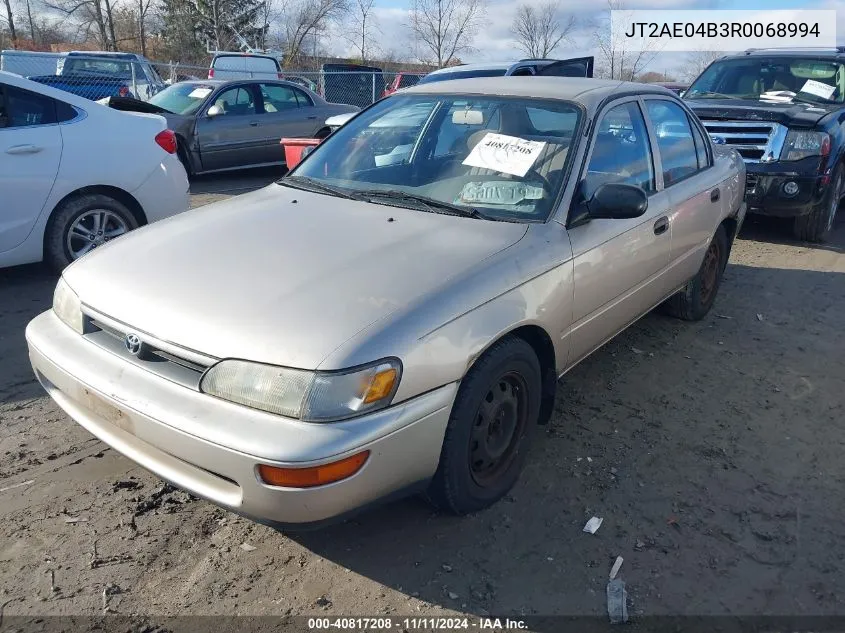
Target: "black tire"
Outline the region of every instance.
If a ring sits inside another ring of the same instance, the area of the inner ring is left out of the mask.
[[[78,257],[70,249],[68,236],[74,226],[82,216],[91,215],[99,211],[106,213],[112,226],[119,221],[123,223],[124,233],[138,227],[138,221],[129,209],[122,203],[108,195],[100,194],[79,195],[64,201],[56,208],[49,221],[45,232],[44,253],[45,261],[58,273]],[[112,237],[100,234],[91,241],[95,242],[93,248],[118,236]]]
[[[831,232],[843,190],[843,181],[845,181],[845,169],[840,162],[835,168],[831,177],[830,188],[824,204],[815,207],[811,213],[795,218],[793,228],[793,233],[796,238],[802,241],[819,243],[826,241]]]
[[[495,344],[474,364],[462,382],[448,422],[438,467],[427,492],[428,499],[439,509],[460,515],[477,511],[490,506],[506,494],[517,481],[529,450],[531,436],[537,425],[541,402],[541,368],[535,352],[528,343],[516,337],[506,337]],[[485,464],[486,457],[492,460]],[[483,436],[483,443],[477,440]]]
[[[723,273],[727,263],[729,248],[728,240],[724,227],[719,226],[705,254],[704,260],[698,273],[683,289],[666,301],[663,305],[663,311],[669,315],[683,320],[694,321],[702,319],[710,310],[714,302],[719,289]]]
[[[187,152],[183,145],[184,141],[180,136],[177,142],[177,156],[179,160],[182,164],[186,172],[188,178],[192,178],[194,174]]]

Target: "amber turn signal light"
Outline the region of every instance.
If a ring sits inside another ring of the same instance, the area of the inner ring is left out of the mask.
[[[325,464],[319,466],[302,468],[284,468],[265,465],[259,465],[258,469],[259,475],[264,483],[274,486],[297,488],[307,488],[324,485],[342,480],[352,476],[361,469],[369,457],[370,451],[364,451],[338,461]]]

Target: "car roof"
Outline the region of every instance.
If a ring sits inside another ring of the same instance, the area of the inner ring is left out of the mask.
[[[214,59],[221,57],[225,57],[229,56],[234,57],[244,57],[265,58],[277,61],[279,60],[276,57],[270,54],[258,53],[232,52],[219,52],[214,54]]]
[[[750,56],[759,57],[807,56],[812,57],[826,58],[845,59],[845,47],[827,48],[790,48],[764,48],[756,49],[752,48],[743,52],[726,55],[719,59],[731,59],[742,58]]]
[[[124,59],[139,59],[144,57],[134,53],[130,53],[110,51],[71,51],[67,53],[67,55],[80,56],[113,57]]]
[[[461,79],[420,84],[403,90],[401,94],[458,94],[495,95],[542,98],[549,98],[579,102],[589,107],[595,105],[613,93],[654,94],[665,96],[675,96],[672,92],[662,86],[624,81],[587,78],[533,76],[529,77],[509,76],[507,77],[488,77]]]
[[[501,62],[486,62],[463,64],[447,67],[429,72],[430,75],[443,74],[454,72],[479,71],[488,70],[507,70],[514,66],[522,63],[529,64],[547,64],[556,60],[540,59],[526,59],[520,60]]]

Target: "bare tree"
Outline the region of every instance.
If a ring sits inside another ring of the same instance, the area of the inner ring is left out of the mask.
[[[88,39],[93,35],[97,41],[99,46],[106,50],[116,50],[116,43],[114,33],[114,24],[112,15],[111,0],[102,0],[108,7],[105,12],[100,0],[45,0],[45,6],[64,17],[76,26],[77,32],[75,39]]]
[[[409,26],[420,49],[419,59],[436,64],[438,68],[445,67],[455,60],[458,55],[472,50],[472,43],[482,23],[485,6],[484,0],[412,0]]]
[[[372,58],[373,52],[376,48],[375,41],[376,32],[379,31],[374,12],[375,0],[353,0],[350,12],[349,27],[346,37],[354,49],[356,57],[360,58],[362,64],[366,64],[368,60]]]
[[[286,67],[292,67],[300,61],[300,56],[304,54],[306,41],[326,29],[327,25],[342,18],[348,12],[348,0],[284,0],[280,14],[283,29],[281,37],[284,53],[284,62]]]
[[[571,15],[562,22],[559,17],[560,9],[560,1],[548,1],[538,7],[525,3],[519,6],[511,30],[517,45],[527,55],[532,58],[547,58],[569,35],[575,29],[576,23],[575,17]]]
[[[8,25],[9,33],[11,40],[13,49],[16,47],[17,36],[14,21],[14,16],[10,0],[5,0],[5,4],[7,16],[6,20]]]
[[[709,50],[702,50],[688,53],[684,61],[684,66],[679,72],[686,81],[691,82],[699,76],[708,65],[725,54],[724,52]]]
[[[599,52],[599,71],[597,75],[612,79],[631,81],[653,60],[658,51],[654,50],[649,44],[633,48],[621,32],[613,33],[610,22],[610,12],[617,11],[617,19],[625,21],[626,17],[624,3],[620,0],[607,0],[608,11],[607,17],[601,19],[595,24],[594,39]]]

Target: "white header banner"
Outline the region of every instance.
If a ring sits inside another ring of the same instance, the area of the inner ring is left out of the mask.
[[[786,10],[611,10],[611,38],[620,51],[679,52],[704,51],[736,52],[754,48],[780,48],[789,47],[812,48],[832,48],[836,46],[836,10]]]

